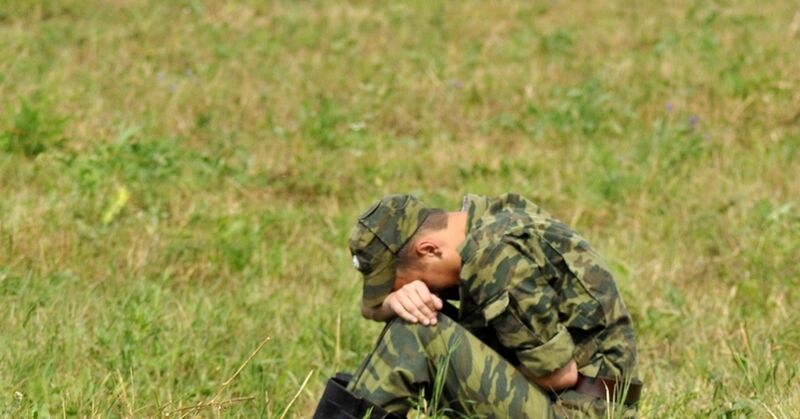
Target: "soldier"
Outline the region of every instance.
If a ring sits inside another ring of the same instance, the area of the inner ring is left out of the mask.
[[[421,396],[445,409],[469,416],[513,418],[535,417],[634,416],[641,386],[635,375],[636,353],[633,325],[611,275],[591,246],[580,236],[527,199],[515,194],[506,194],[495,199],[474,195],[465,196],[461,211],[449,212],[425,207],[411,195],[386,196],[361,215],[348,241],[354,266],[364,275],[362,314],[369,319],[388,322],[373,352],[369,354],[346,389],[390,412],[405,414]],[[457,300],[457,309],[447,304],[448,299]]]

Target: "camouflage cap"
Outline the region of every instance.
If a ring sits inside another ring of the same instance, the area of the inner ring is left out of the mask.
[[[423,206],[421,202],[411,195],[390,195],[381,199],[360,216],[350,235],[348,242],[354,267],[362,273],[364,278],[362,301],[363,307],[375,307],[381,304],[386,296],[392,291],[395,277],[396,255],[406,242],[412,237],[429,213],[429,209]]]

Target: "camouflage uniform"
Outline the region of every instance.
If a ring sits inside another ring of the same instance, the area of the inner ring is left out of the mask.
[[[350,387],[353,392],[393,411],[403,412],[409,408],[409,397],[434,394],[437,373],[443,378],[441,405],[462,413],[492,417],[607,416],[609,408],[624,416],[633,416],[636,409],[626,406],[612,406],[605,401],[570,390],[548,395],[526,379],[514,366],[522,366],[534,376],[546,376],[575,359],[581,375],[589,377],[610,377],[620,381],[635,379],[636,349],[632,324],[610,273],[584,239],[531,202],[517,195],[507,194],[495,199],[473,195],[465,197],[463,210],[468,213],[467,235],[460,249],[462,263],[459,290],[460,301],[456,322],[440,313],[438,326],[427,327],[394,320],[387,325],[374,351],[365,361]],[[392,206],[386,215],[386,201],[361,216],[361,228],[350,237],[356,267],[371,258],[362,250],[375,241],[364,240],[364,225],[377,234],[384,244],[398,238],[408,240],[401,232],[414,232],[396,225]],[[370,293],[365,282],[365,304],[379,303],[388,292]],[[413,200],[398,210],[415,213]],[[373,274],[372,291],[378,282]],[[369,280],[369,269],[361,269]],[[391,233],[381,238],[381,231]]]

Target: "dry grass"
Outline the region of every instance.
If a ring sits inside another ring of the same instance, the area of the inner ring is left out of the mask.
[[[359,320],[357,275],[350,269],[344,243],[352,218],[373,199],[390,192],[413,191],[434,205],[455,209],[463,193],[522,192],[581,231],[611,262],[638,329],[646,391],[640,412],[647,417],[722,416],[789,417],[799,409],[797,308],[800,253],[800,164],[800,62],[796,54],[800,11],[792,2],[699,3],[690,1],[629,3],[422,2],[375,4],[369,2],[31,1],[11,0],[0,4],[0,332],[0,415],[137,416],[189,410],[212,398],[227,373],[236,369],[265,335],[273,339],[225,390],[232,402],[218,415],[271,417],[295,403],[288,415],[310,412],[327,376],[337,369],[353,369],[371,345],[379,325]],[[320,372],[303,384],[309,370]]]

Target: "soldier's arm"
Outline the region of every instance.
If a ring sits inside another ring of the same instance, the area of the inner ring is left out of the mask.
[[[575,346],[571,336],[565,325],[561,323],[557,305],[561,298],[550,285],[546,271],[541,268],[534,259],[520,253],[517,247],[504,242],[492,244],[479,254],[494,256],[486,258],[471,271],[461,274],[484,276],[488,285],[502,284],[503,288],[484,305],[483,314],[501,344],[514,352],[530,381],[547,388],[567,388],[577,377],[577,367],[573,367]]]
[[[437,321],[436,317],[443,304],[442,300],[430,291],[422,281],[417,280],[407,284],[388,295],[380,306],[372,308],[362,306],[362,316],[368,319],[385,322],[397,317],[411,323],[419,323],[425,325],[435,325]]]

